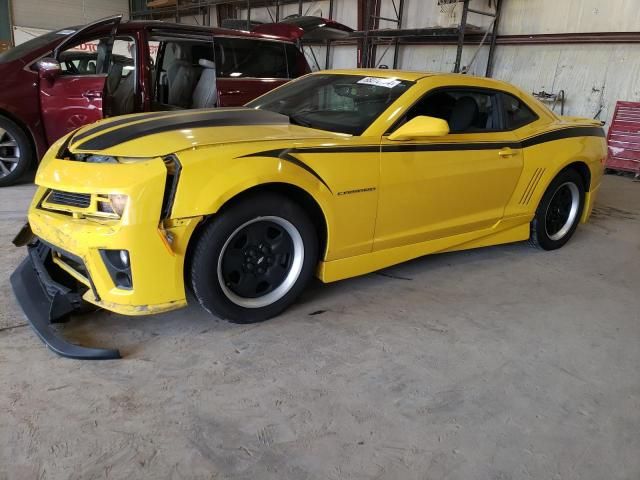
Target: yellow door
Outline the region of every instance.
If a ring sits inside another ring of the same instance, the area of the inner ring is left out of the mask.
[[[519,179],[523,165],[522,151],[518,147],[517,138],[510,132],[473,133],[451,134],[441,137],[433,137],[425,141],[398,142],[389,140],[385,135],[382,140],[379,204],[374,245],[375,250],[416,243],[487,228],[499,221]]]

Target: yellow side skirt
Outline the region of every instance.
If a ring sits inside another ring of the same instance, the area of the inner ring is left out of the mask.
[[[316,274],[320,280],[326,283],[365,274],[429,254],[463,250],[493,245],[522,241],[528,239],[530,234],[530,216],[520,216],[502,220],[491,228],[462,234],[384,250],[375,251],[362,255],[320,263]]]

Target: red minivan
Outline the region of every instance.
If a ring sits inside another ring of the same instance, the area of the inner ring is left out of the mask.
[[[121,16],[115,16],[81,27],[73,27],[39,36],[0,55],[0,186],[12,185],[41,157],[51,143],[72,130],[105,117],[139,112],[224,106],[240,106],[289,80],[311,72],[304,56],[294,43],[285,38],[270,35],[153,21],[121,21]]]

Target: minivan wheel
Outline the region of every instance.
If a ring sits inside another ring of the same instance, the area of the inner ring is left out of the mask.
[[[25,132],[13,121],[5,117],[0,117],[0,187],[8,186],[17,182],[29,168],[33,161],[33,148]]]
[[[199,303],[209,312],[235,323],[250,323],[262,321],[279,314],[295,301],[314,273],[318,257],[318,241],[315,227],[303,209],[286,198],[277,194],[267,193],[253,196],[227,208],[210,220],[201,231],[191,257],[189,269],[192,290]]]
[[[552,250],[562,247],[571,237],[576,229],[583,211],[585,194],[584,186],[582,178],[575,170],[564,170],[551,183],[542,198],[531,224],[531,230],[530,243],[539,248],[546,250]]]

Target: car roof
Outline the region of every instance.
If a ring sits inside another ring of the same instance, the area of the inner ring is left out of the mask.
[[[314,73],[321,74],[361,75],[374,77],[389,78],[415,82],[428,77],[437,77],[442,78],[454,85],[462,78],[471,80],[476,83],[478,87],[496,88],[503,89],[514,89],[514,86],[499,80],[489,78],[457,73],[411,71],[387,69],[370,69],[359,68],[355,69],[338,69],[318,71]]]
[[[400,80],[415,81],[428,76],[433,75],[433,73],[412,71],[384,69],[372,69],[358,68],[356,69],[338,69],[324,70],[314,73],[325,74],[354,75],[359,75],[386,78],[395,78]]]
[[[181,24],[156,20],[130,20],[121,22],[118,28],[121,32],[129,29],[134,30],[145,28],[156,28],[160,30],[165,28],[176,31],[210,33],[221,36],[228,36],[275,40],[292,43],[291,39],[284,37],[273,35],[263,34],[240,30],[195,25]]]

